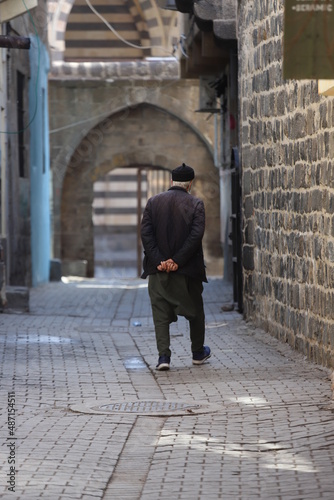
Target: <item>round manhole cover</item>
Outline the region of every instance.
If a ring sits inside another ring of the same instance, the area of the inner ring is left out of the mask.
[[[131,414],[151,416],[164,416],[187,415],[216,412],[218,408],[209,404],[198,404],[191,402],[184,402],[159,400],[142,401],[101,402],[97,405],[97,401],[91,402],[87,402],[84,404],[71,406],[70,409],[73,411],[82,413],[111,414],[119,413],[124,414]]]

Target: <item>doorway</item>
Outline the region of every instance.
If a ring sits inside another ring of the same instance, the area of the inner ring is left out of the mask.
[[[142,166],[144,167],[122,168],[115,169],[94,183],[93,194],[92,214],[94,230],[94,277],[99,278],[135,278],[141,275],[143,254],[140,236],[140,222],[147,200],[152,196],[169,188],[170,184],[170,172],[166,170]]]

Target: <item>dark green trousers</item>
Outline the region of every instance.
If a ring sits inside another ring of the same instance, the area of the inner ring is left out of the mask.
[[[164,355],[171,356],[170,345],[170,334],[169,327],[170,323],[177,321],[177,316],[183,316],[189,321],[190,331],[191,348],[192,352],[200,351],[203,347],[205,334],[205,319],[202,295],[203,289],[202,281],[180,274],[160,272],[149,276],[148,289],[151,302],[153,318],[155,329],[157,348],[160,356]]]

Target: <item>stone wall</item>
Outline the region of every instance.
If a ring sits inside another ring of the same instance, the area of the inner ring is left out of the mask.
[[[240,137],[243,178],[243,217],[244,315],[256,324],[303,353],[311,360],[328,367],[333,367],[334,325],[334,105],[333,98],[318,96],[317,81],[283,81],[282,69],[283,2],[278,0],[241,0],[239,15],[239,67]]]

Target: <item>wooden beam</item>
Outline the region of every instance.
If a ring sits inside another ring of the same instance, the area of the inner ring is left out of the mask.
[[[0,46],[1,48],[14,49],[30,49],[30,47],[31,43],[30,38],[23,37],[7,36],[0,36]]]

